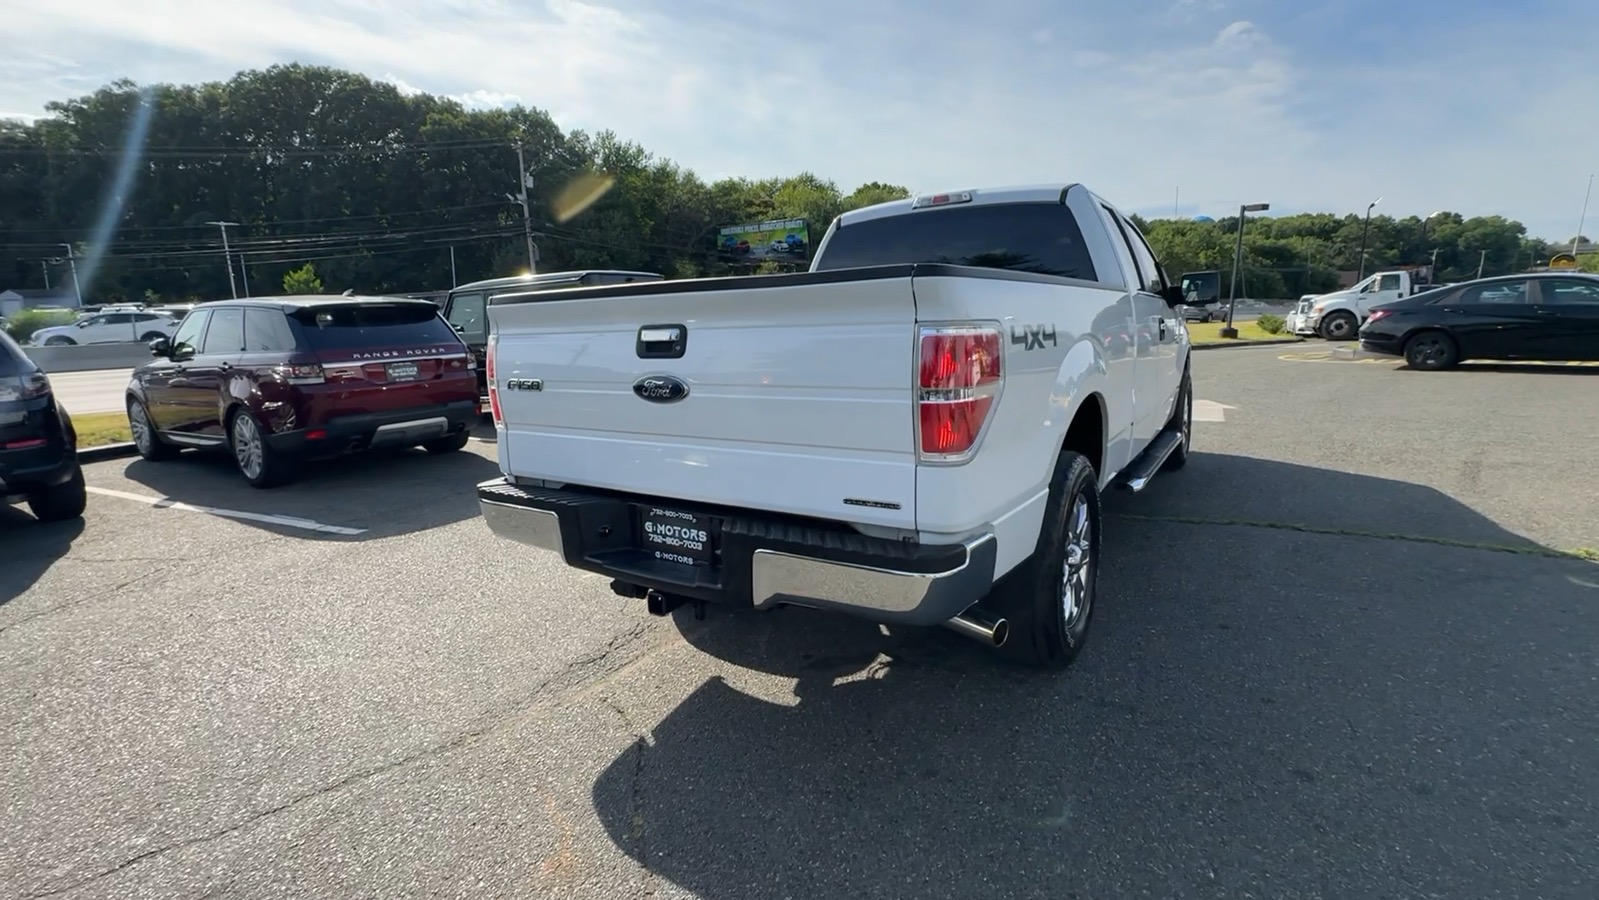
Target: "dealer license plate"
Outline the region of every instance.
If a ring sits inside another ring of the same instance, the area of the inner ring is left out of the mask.
[[[387,364],[386,371],[388,380],[392,382],[397,381],[413,381],[419,378],[419,369],[416,362],[398,362]]]
[[[692,566],[708,566],[713,563],[716,523],[708,516],[657,507],[640,506],[639,546],[658,560]]]

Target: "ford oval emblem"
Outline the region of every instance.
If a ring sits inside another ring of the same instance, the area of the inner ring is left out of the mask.
[[[680,379],[670,375],[650,375],[638,379],[633,386],[634,393],[643,400],[656,403],[675,403],[689,395],[689,385]]]

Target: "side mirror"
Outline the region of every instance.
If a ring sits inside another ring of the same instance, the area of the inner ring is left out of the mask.
[[[191,345],[181,342],[170,346],[167,354],[168,358],[174,361],[181,361],[192,359],[195,354],[195,348]]]
[[[451,328],[458,334],[465,334],[463,325],[451,323]]]
[[[89,320],[81,320],[74,323],[76,327],[80,329],[85,328],[90,324]]]
[[[1184,304],[1185,296],[1180,286],[1176,285],[1168,285],[1163,288],[1161,296],[1168,305],[1175,308]]]
[[[166,357],[170,355],[171,351],[171,345],[170,340],[166,337],[158,337],[151,340],[148,344],[152,357]]]

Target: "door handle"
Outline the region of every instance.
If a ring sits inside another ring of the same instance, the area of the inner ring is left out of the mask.
[[[1163,318],[1159,320],[1158,331],[1160,339],[1163,341],[1167,338],[1167,320]]]

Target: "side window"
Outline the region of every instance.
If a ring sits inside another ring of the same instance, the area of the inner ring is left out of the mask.
[[[1469,305],[1476,304],[1491,304],[1524,303],[1527,299],[1526,282],[1491,283],[1489,284],[1472,286],[1462,290],[1450,303]]]
[[[1122,247],[1129,254],[1133,267],[1131,274],[1134,282],[1130,287],[1135,290],[1158,293],[1159,285],[1153,274],[1158,270],[1148,252],[1132,234],[1131,226],[1109,207],[1104,207],[1105,215],[1110,219],[1113,235],[1120,235]]]
[[[1549,279],[1538,282],[1543,303],[1564,305],[1572,304],[1599,305],[1599,280],[1591,281],[1572,279]]]
[[[244,311],[244,348],[246,352],[287,352],[295,349],[295,339],[284,314],[278,310],[250,308]]]
[[[102,316],[97,324],[114,325],[122,325],[131,324],[134,320],[132,314],[126,313],[115,313]]]
[[[1148,245],[1147,241],[1130,221],[1122,218],[1122,224],[1128,235],[1133,254],[1138,263],[1144,282],[1145,290],[1158,294],[1167,286],[1168,281],[1152,250]]]
[[[211,313],[207,311],[190,313],[183,321],[175,333],[170,345],[175,348],[186,345],[191,351],[198,352],[201,337]]]
[[[96,315],[82,321],[80,325],[86,327],[98,326],[108,324],[109,317],[102,315]]]
[[[206,332],[201,353],[205,355],[228,355],[240,353],[244,346],[244,310],[237,308],[216,310],[212,312],[210,326]]]
[[[485,307],[485,294],[480,292],[458,294],[450,298],[447,319],[452,326],[457,327],[463,335],[486,335],[488,328]]]
[[[1112,211],[1107,206],[1101,205],[1099,209],[1101,220],[1109,235],[1113,252],[1130,282],[1125,285],[1129,290],[1137,290],[1141,288],[1140,277],[1124,232]]]
[[[1382,275],[1376,290],[1381,291],[1397,291],[1401,289],[1401,281],[1399,273],[1390,273]]]

